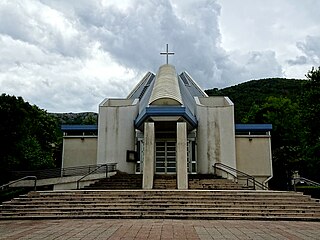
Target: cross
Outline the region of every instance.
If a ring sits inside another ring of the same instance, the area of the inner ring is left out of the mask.
[[[166,55],[166,64],[168,64],[168,59],[169,55],[174,55],[174,52],[169,52],[168,49],[168,44],[166,44],[166,52],[162,52],[159,54],[164,55]]]

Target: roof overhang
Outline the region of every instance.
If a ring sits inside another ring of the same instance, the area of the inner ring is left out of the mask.
[[[70,131],[96,131],[98,130],[98,126],[96,125],[61,125],[61,129],[63,132]]]
[[[193,115],[188,108],[184,107],[178,107],[168,106],[164,107],[156,106],[155,107],[149,106],[144,109],[138,116],[135,121],[135,126],[138,130],[143,128],[143,123],[149,120],[170,121],[167,119],[171,119],[179,121],[181,119],[182,119],[188,123],[188,127],[189,129],[193,129],[197,127],[197,119]]]
[[[272,124],[235,124],[235,131],[238,132],[256,132],[267,132],[272,130]]]

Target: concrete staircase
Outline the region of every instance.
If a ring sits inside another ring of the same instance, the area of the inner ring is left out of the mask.
[[[27,195],[23,195],[8,202],[4,202],[0,207],[0,219],[49,219],[72,218],[110,218],[181,219],[238,219],[261,220],[299,220],[320,221],[320,203],[301,193],[272,191],[227,190],[122,190],[71,190],[67,191],[53,191],[31,192]]]
[[[232,180],[220,178],[212,174],[197,174],[193,175],[189,175],[188,177],[189,185],[189,189],[193,189],[214,190],[238,190],[246,188],[244,187],[239,184],[233,182]]]
[[[142,189],[142,174],[130,174],[119,172],[113,176],[109,178],[99,180],[99,181],[84,188],[87,189],[96,190],[101,189],[115,189],[113,190],[122,189]],[[198,174],[194,175],[188,175],[189,183],[189,189],[218,190],[226,190],[245,189],[240,185],[231,181],[231,180],[219,178],[211,174]],[[176,174],[168,175],[156,174],[154,177],[154,182],[153,189],[176,189],[177,185]]]
[[[176,189],[177,187],[177,179],[176,181],[177,176],[175,174],[171,175],[160,175],[156,174],[154,177],[154,181],[153,188],[156,189]]]
[[[237,190],[244,189],[244,187],[236,183],[235,183],[231,180],[221,178],[217,178],[217,177],[211,174],[212,175],[202,175],[198,174],[196,175],[189,175],[188,178],[188,189],[209,190]],[[155,175],[154,178],[154,184],[153,189],[175,189],[177,188],[177,184],[176,175]]]
[[[85,187],[85,189],[97,190],[106,189],[104,190],[111,189],[142,189],[142,174],[129,174],[121,172],[117,172],[117,173],[109,178],[102,179],[90,185]]]

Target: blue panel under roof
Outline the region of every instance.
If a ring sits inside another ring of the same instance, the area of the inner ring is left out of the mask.
[[[264,132],[271,131],[272,129],[272,124],[235,124],[235,131],[238,132]]]
[[[135,125],[137,129],[138,128],[150,117],[155,116],[179,116],[183,117],[194,129],[197,125],[197,119],[193,115],[188,108],[184,107],[146,107],[138,116],[135,121]]]
[[[61,130],[64,132],[69,131],[67,132],[74,131],[84,131],[82,132],[91,131],[96,131],[98,130],[98,126],[96,125],[61,125]]]

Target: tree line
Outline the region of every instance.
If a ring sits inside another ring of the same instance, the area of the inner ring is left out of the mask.
[[[312,68],[306,75],[307,79],[305,80],[275,78],[250,81],[239,85],[223,89],[211,89],[206,91],[208,95],[212,96],[217,95],[224,95],[229,97],[235,103],[235,117],[236,123],[269,123],[273,124],[272,137],[273,170],[274,176],[270,183],[272,188],[285,190],[289,188],[292,174],[295,171],[299,171],[300,175],[315,181],[320,182],[320,175],[318,171],[320,170],[320,66],[318,69]]]
[[[0,179],[0,183],[7,182],[10,177],[10,170],[35,170],[55,167],[57,155],[60,154],[61,140],[62,137],[57,120],[45,111],[24,101],[22,97],[18,97],[2,94],[0,97],[0,134],[2,139],[1,143],[0,160],[1,172]]]

